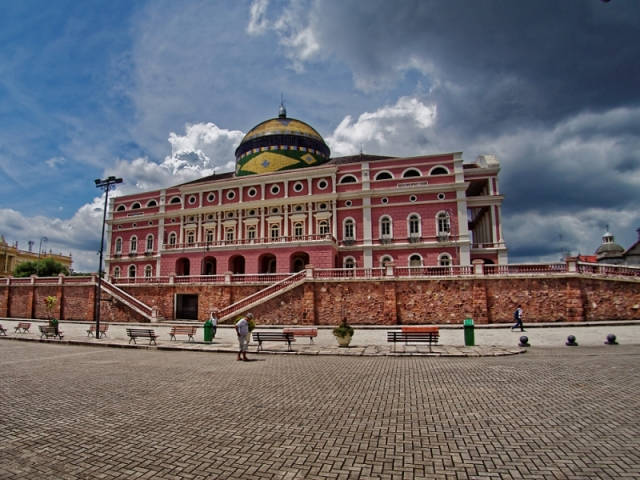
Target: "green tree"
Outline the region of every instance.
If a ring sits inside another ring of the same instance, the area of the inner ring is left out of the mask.
[[[51,258],[38,259],[40,260],[23,262],[17,265],[14,270],[13,275],[16,277],[27,277],[34,274],[40,277],[46,277],[57,276],[60,272],[66,275],[70,275],[68,269],[61,263]]]

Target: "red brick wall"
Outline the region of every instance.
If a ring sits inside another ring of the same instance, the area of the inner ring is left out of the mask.
[[[460,324],[464,318],[471,317],[478,323],[511,323],[514,308],[521,303],[525,313],[525,323],[640,319],[640,281],[564,276],[560,277],[484,278],[426,280],[330,281],[308,282],[253,309],[259,324],[307,324],[330,325],[337,324],[344,315],[353,324],[385,325],[426,323],[445,324]],[[21,318],[46,318],[43,297],[54,295],[61,300],[60,316],[64,319],[93,320],[93,285],[68,284],[63,286],[28,285],[14,286],[0,285],[0,315]],[[198,294],[199,321],[204,321],[212,308],[226,306],[259,290],[261,285],[164,285],[160,286],[127,286],[125,290],[148,305],[157,307],[161,316],[168,320],[173,319],[175,294]],[[101,302],[101,318],[105,321],[144,321],[116,300]]]

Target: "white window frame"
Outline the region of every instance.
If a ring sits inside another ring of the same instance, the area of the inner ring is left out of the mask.
[[[438,236],[444,235],[448,236],[451,231],[451,217],[449,213],[445,211],[439,211],[436,215],[435,219],[436,221],[436,231]]]
[[[378,172],[377,172],[374,178],[374,180],[379,181],[390,180],[395,178],[392,172],[387,170],[383,170]],[[386,178],[380,179],[379,176],[383,174],[387,174],[390,175],[390,178]]]
[[[444,165],[434,165],[429,171],[429,175],[448,175],[451,173],[450,172],[449,168]],[[433,171],[439,168],[441,168],[445,170],[445,173],[442,173],[434,174]]]
[[[137,253],[137,237],[138,236],[134,235],[129,239],[129,252],[132,253]]]
[[[438,266],[447,267],[452,265],[452,257],[449,253],[443,252],[445,253],[441,253],[438,257]]]
[[[135,264],[131,264],[133,265],[129,265],[128,270],[127,268],[128,278],[136,278],[137,272],[137,268]],[[131,273],[133,270],[133,275],[131,275]]]
[[[351,269],[355,270],[357,268],[357,264],[356,259],[352,256],[348,256],[343,258],[343,268],[347,269]],[[348,265],[351,261],[352,265]]]
[[[168,238],[168,244],[171,246],[175,246],[177,243],[177,233],[175,232],[170,232]]]
[[[146,252],[152,252],[154,248],[154,235],[152,234],[148,234],[146,238]]]
[[[422,235],[422,225],[421,227],[422,221],[421,216],[415,212],[411,212],[407,217],[407,230],[409,237],[416,238],[420,238]],[[413,217],[417,218],[417,232],[412,232],[412,219]]]
[[[379,222],[379,227],[380,237],[383,238],[392,238],[393,236],[393,223],[392,218],[388,215],[384,215],[380,217]],[[388,221],[388,232],[385,233],[384,228],[386,221]]]
[[[150,265],[146,265],[144,269],[144,277],[147,278],[151,278],[153,274],[152,266]]]
[[[117,237],[115,243],[115,254],[121,254],[122,252],[122,247],[123,241],[121,237]]]
[[[407,266],[415,268],[424,266],[424,260],[422,256],[418,253],[411,253],[407,258]],[[418,257],[421,264],[417,265],[413,265],[411,264],[413,256],[414,257]]]
[[[343,240],[354,240],[355,242],[356,236],[356,222],[352,217],[348,217],[343,220]],[[351,232],[348,232],[350,228]]]
[[[415,167],[411,167],[406,169],[402,172],[401,178],[411,178],[422,177],[423,175],[421,171],[417,168]],[[414,171],[418,172],[418,175],[406,176],[408,172],[412,172],[410,171]]]
[[[328,235],[331,233],[330,226],[328,220],[319,220],[317,225],[318,229],[318,234],[323,235]]]

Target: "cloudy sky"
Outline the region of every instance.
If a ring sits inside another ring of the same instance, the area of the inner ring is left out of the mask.
[[[607,225],[624,248],[636,241],[640,216],[640,2],[633,0],[494,1],[440,0],[249,0],[237,1],[155,0],[132,2],[128,0],[40,1],[3,2],[0,18],[0,235],[26,249],[28,242],[48,238],[44,248],[73,255],[75,271],[96,271],[103,201],[92,180],[110,175],[122,176],[125,181],[114,194],[159,188],[233,168],[233,152],[245,132],[261,121],[276,116],[282,92],[289,115],[312,124],[325,138],[335,157],[359,152],[401,156],[463,151],[466,162],[483,153],[497,154],[502,164],[501,189],[505,196],[503,227],[512,262],[558,261],[565,252],[593,254]]]

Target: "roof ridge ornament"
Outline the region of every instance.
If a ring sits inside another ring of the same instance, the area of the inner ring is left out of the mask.
[[[285,106],[284,105],[284,98],[282,92],[281,94],[281,101],[278,116],[280,118],[286,118],[287,115]]]

